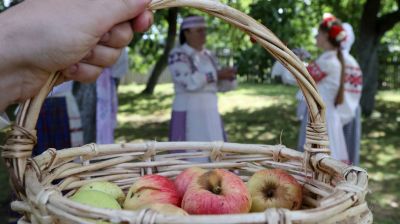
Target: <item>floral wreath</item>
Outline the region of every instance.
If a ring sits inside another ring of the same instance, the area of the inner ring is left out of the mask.
[[[341,42],[345,40],[347,35],[344,29],[341,24],[341,23],[336,17],[331,14],[324,14],[323,20],[321,24],[321,26],[325,27],[328,31],[329,37],[336,41],[340,43]]]

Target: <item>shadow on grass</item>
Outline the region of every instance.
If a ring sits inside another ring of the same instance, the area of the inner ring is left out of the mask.
[[[369,185],[371,192],[368,197],[369,206],[373,210],[374,216],[374,223],[399,223],[400,217],[400,153],[400,140],[399,136],[400,130],[398,119],[400,119],[400,102],[387,102],[377,101],[376,110],[371,118],[365,119],[363,123],[362,145],[361,152],[361,166],[367,169],[370,178]]]
[[[161,110],[166,110],[170,109],[172,101],[172,94],[168,94],[146,95],[138,94],[131,92],[125,92],[119,94],[119,112],[124,113],[142,115],[146,115],[153,112]]]

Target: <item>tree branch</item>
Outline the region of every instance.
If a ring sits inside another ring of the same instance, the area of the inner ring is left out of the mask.
[[[400,20],[400,10],[397,10],[397,11],[390,13],[384,15],[378,19],[377,28],[378,26],[378,35],[382,35],[387,31],[393,28]],[[399,3],[400,0],[398,0]]]
[[[363,17],[365,14],[365,12],[368,12],[368,17],[377,17],[378,14],[380,10],[381,6],[381,0],[367,0],[367,1],[364,6],[364,13]]]

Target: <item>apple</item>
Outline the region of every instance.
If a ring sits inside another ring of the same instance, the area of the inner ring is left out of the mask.
[[[189,184],[188,188],[184,195],[182,202],[182,208],[190,214],[224,214],[245,213],[249,212],[251,205],[251,196],[244,183],[238,176],[226,170],[220,169],[214,169],[203,174]]]
[[[286,208],[291,210],[295,210],[301,208],[302,198],[302,187],[295,178],[285,171],[281,169],[267,169],[258,171],[252,175],[247,184],[249,190],[252,198],[252,203],[251,212],[260,212],[264,211],[269,208]]]
[[[78,190],[74,195],[69,198],[73,201],[83,204],[98,208],[115,209],[121,210],[121,207],[119,204],[116,199],[115,199],[111,196],[110,195],[100,191],[94,190]],[[92,221],[97,224],[109,224],[109,222],[104,221],[100,220],[86,219],[84,220],[91,221]]]
[[[106,181],[95,181],[97,182],[92,182],[84,185],[81,187],[80,187],[78,191],[85,190],[95,190],[103,192],[110,195],[111,196],[118,201],[119,204],[122,204],[125,198],[125,196],[122,190],[114,183]]]
[[[152,204],[146,204],[142,206],[141,206],[136,210],[146,209],[148,208],[158,212],[162,214],[171,215],[183,215],[187,216],[188,214],[186,211],[181,208],[171,204],[158,203],[154,203]]]
[[[141,206],[145,204],[156,203],[163,203],[172,204],[180,207],[180,199],[178,193],[174,184],[174,182],[163,176],[157,175],[147,175],[142,177],[131,186],[128,193],[123,206],[125,209],[134,210]]]
[[[208,171],[199,167],[192,167],[187,169],[186,169],[183,171],[176,177],[174,182],[178,193],[181,199],[182,197],[183,199],[184,194],[186,191],[188,186],[192,181],[206,172]]]
[[[121,209],[121,207],[116,200],[111,196],[110,195],[100,191],[94,190],[80,190],[70,197],[71,200],[83,204],[91,206],[98,208],[120,209]]]

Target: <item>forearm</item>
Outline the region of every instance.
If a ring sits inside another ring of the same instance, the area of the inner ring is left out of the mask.
[[[20,88],[19,88],[21,80],[20,80],[19,76],[15,75],[18,72],[14,69],[18,68],[17,64],[16,66],[17,60],[15,60],[16,55],[15,51],[18,50],[12,38],[12,17],[8,16],[4,16],[8,12],[5,12],[0,15],[0,27],[2,27],[2,32],[0,32],[0,112],[4,111],[7,107],[9,105],[17,101],[20,96]]]

